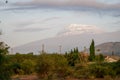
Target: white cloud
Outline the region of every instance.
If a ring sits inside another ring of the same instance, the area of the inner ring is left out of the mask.
[[[67,27],[62,31],[59,33],[57,34],[60,36],[70,35],[83,34],[83,33],[88,34],[95,34],[102,33],[105,31],[95,26],[91,25],[75,24],[71,24],[71,25]]]

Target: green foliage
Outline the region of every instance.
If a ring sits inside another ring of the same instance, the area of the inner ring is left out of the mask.
[[[79,53],[78,47],[74,48],[74,52],[73,50],[74,53]]]
[[[11,74],[14,75],[29,75],[35,73],[37,73],[40,78],[40,79],[51,80],[62,80],[64,77],[64,79],[67,77],[72,77],[78,79],[80,79],[85,78],[83,79],[90,78],[106,78],[106,76],[109,76],[111,78],[120,77],[120,61],[112,63],[105,63],[104,60],[104,56],[101,54],[95,56],[95,54],[92,54],[91,55],[89,58],[91,57],[92,58],[91,60],[95,62],[88,62],[88,57],[84,56],[84,54],[83,53],[79,53],[78,48],[75,48],[69,52],[67,52],[64,54],[46,54],[34,55],[33,53],[23,54],[18,53],[13,55],[7,55],[8,51],[8,46],[2,43],[0,45],[0,80],[10,80]],[[92,41],[91,45],[94,45],[94,41]],[[91,49],[91,51],[93,53],[92,50],[94,50],[95,49]]]
[[[18,53],[14,55],[8,55],[9,59],[10,57],[9,62],[10,68],[12,72],[12,75],[17,75],[15,74],[20,75],[28,75],[34,73],[35,73],[35,69],[37,58],[39,56],[35,55],[31,54],[32,53],[24,54],[20,54]]]
[[[118,76],[119,78],[120,74],[119,72],[120,72],[119,66],[120,67],[120,66],[117,61],[117,63],[116,63],[94,63],[85,65],[81,64],[79,64],[74,67],[75,68],[74,71],[73,77],[74,75],[74,77],[79,79],[84,78],[84,79],[86,78],[90,79],[88,78],[106,78],[104,77],[108,76],[114,79],[114,78]]]
[[[29,74],[34,73],[35,69],[34,69],[36,65],[36,64],[33,60],[27,59],[28,60],[24,60],[21,64],[21,67],[24,72],[24,74]]]
[[[116,75],[120,76],[120,59],[118,62],[114,63],[113,63],[112,67],[115,72],[116,70]]]
[[[65,56],[67,59],[69,65],[71,66],[75,66],[76,63],[79,62],[79,54],[78,56],[79,53],[78,48],[74,48],[74,50],[72,50],[72,48],[70,52],[65,54]]]
[[[39,77],[44,78],[49,78],[47,79],[51,78],[55,77],[53,78],[60,77],[58,78],[62,77],[66,77],[64,76],[67,75],[68,71],[67,73],[68,69],[67,71],[68,67],[68,65],[66,64],[68,64],[66,59],[63,55],[55,54],[41,54],[39,57],[39,58],[37,62],[37,72]]]
[[[7,64],[8,62],[6,54],[8,53],[8,51],[9,47],[3,42],[0,42],[0,80],[10,80],[10,71]]]
[[[2,32],[0,30],[0,35],[2,35]]]
[[[8,54],[8,49],[9,49],[8,45],[3,42],[0,42],[0,54],[4,56],[4,55]]]
[[[92,40],[89,50],[90,50],[90,54],[89,59],[90,61],[94,61],[95,59],[95,45],[94,40]]]
[[[49,58],[51,57],[46,55],[47,54],[42,54],[41,56],[40,54],[37,64],[37,72],[40,77],[43,77],[48,76],[48,73],[52,68],[53,61]]]
[[[10,71],[8,66],[3,66],[5,67],[1,66],[0,69],[0,80],[11,80],[10,75],[11,77]]]
[[[120,65],[119,60],[118,62],[112,63],[103,63],[105,62],[99,63],[93,63],[88,65],[86,69],[87,69],[87,73],[85,74],[88,74],[88,78],[92,77],[97,78],[106,78],[104,77],[108,76],[112,78],[119,77],[120,75],[119,71],[120,72],[119,66],[120,68]],[[84,69],[85,69],[85,68],[84,67]],[[82,71],[82,73],[83,73],[83,72]]]
[[[96,56],[95,59],[97,62],[103,62],[104,60],[104,56],[101,54],[100,54]]]
[[[12,74],[23,74],[23,72],[21,68],[21,64],[19,63],[16,62],[12,63],[10,67],[12,71]]]
[[[88,65],[79,63],[80,64],[76,64],[74,68],[74,72],[73,76],[76,78],[80,79],[81,78],[88,78],[89,71],[88,66]]]
[[[37,73],[40,78],[41,79],[52,80],[56,80],[60,79],[61,80],[62,78],[71,77],[79,79],[84,78],[84,79],[89,78],[106,78],[106,76],[110,76],[112,78],[116,78],[114,77],[120,76],[120,68],[119,70],[120,65],[120,61],[113,63],[106,63],[102,61],[103,59],[103,55],[101,54],[96,56],[96,60],[93,62],[88,63],[90,62],[85,63],[84,58],[81,53],[66,53],[65,55],[59,54],[43,54],[39,55],[27,54],[20,54],[10,55],[6,55],[7,59],[9,59],[9,62],[5,63],[4,61],[4,67],[1,67],[0,71],[1,70],[2,70],[0,74],[5,76],[7,78],[8,75],[8,79],[6,79],[0,78],[3,80],[9,80],[10,74],[16,75],[27,75],[35,73]],[[74,66],[72,64],[73,62]],[[4,71],[5,70],[7,71]]]
[[[92,75],[97,78],[104,78],[105,75],[108,75],[108,70],[110,70],[106,67],[103,67],[99,65],[91,65],[90,68],[90,75]]]
[[[25,61],[20,62],[16,62],[10,63],[11,67],[10,65],[13,75],[17,74],[20,75],[22,75],[31,74],[35,72],[35,64],[36,64],[33,60],[27,59],[23,60]]]

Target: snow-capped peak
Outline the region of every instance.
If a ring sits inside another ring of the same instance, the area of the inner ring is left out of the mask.
[[[94,34],[103,33],[104,31],[95,26],[91,25],[87,25],[77,24],[71,24],[71,25],[67,27],[62,31],[58,34],[61,35],[69,35],[80,34],[85,33]]]

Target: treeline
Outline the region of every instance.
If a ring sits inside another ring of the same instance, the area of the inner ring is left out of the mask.
[[[114,79],[120,77],[120,61],[112,63],[108,63],[104,62],[104,56],[101,54],[97,55],[93,54],[95,56],[91,58],[90,57],[92,56],[86,55],[85,56],[83,52],[79,52],[78,48],[75,48],[70,51],[69,51],[64,54],[60,54],[54,53],[52,54],[42,53],[38,55],[34,55],[33,53],[25,54],[23,54],[17,53],[13,55],[7,54],[8,52],[9,47],[3,43],[1,41],[0,46],[0,80],[11,80],[11,77],[15,75],[25,75],[36,74],[39,78],[41,80],[65,80],[69,78],[80,79],[89,79],[102,78],[106,78],[107,80]]]

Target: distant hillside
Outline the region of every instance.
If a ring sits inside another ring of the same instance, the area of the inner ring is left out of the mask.
[[[38,53],[41,51],[42,47],[41,47],[43,43],[44,45],[44,47],[45,51],[49,53],[58,52],[60,51],[59,47],[61,44],[62,48],[61,46],[61,52],[64,53],[65,51],[69,51],[74,48],[77,47],[78,47],[80,51],[84,50],[84,47],[89,48],[90,44],[92,39],[94,39],[95,43],[95,45],[102,44],[100,43],[113,42],[120,42],[120,37],[118,37],[120,33],[120,31],[116,32],[112,32],[106,33],[97,34],[87,33],[88,32],[84,33],[75,35],[61,36],[50,38],[46,39],[33,42],[20,46],[13,48],[13,52],[16,53],[16,52],[23,53],[27,53],[31,52]],[[118,44],[114,44],[114,48],[113,46],[110,46],[114,43],[109,43],[109,44],[108,46],[107,44],[96,46],[101,49],[101,52],[106,53],[112,54],[111,53],[113,50],[114,52],[114,53],[118,54],[120,51],[119,52],[120,48],[120,44],[116,43]]]
[[[120,55],[120,42],[107,42],[109,43],[104,43],[97,46],[96,45],[96,50],[99,49],[100,51],[98,52],[105,54],[112,55],[112,54],[116,55]]]

